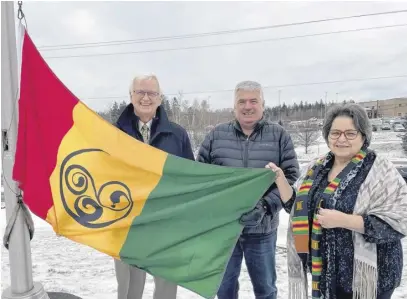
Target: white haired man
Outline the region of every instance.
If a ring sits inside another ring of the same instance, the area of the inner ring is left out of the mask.
[[[263,116],[265,103],[261,85],[253,81],[243,81],[236,86],[234,108],[235,120],[216,126],[206,137],[198,153],[197,161],[205,163],[234,167],[264,168],[271,161],[282,169],[291,185],[296,181],[299,175],[299,167],[291,138],[281,126],[276,123],[265,120]],[[242,216],[240,221],[245,227],[242,234],[237,243],[227,267],[223,280],[217,295],[218,299],[237,299],[239,287],[238,279],[240,274],[242,261],[244,256],[256,299],[277,299],[275,259],[277,232],[279,221],[279,215],[282,205],[279,192],[274,183],[252,211]]]
[[[154,147],[174,155],[188,159],[194,160],[194,156],[192,150],[189,138],[185,129],[169,120],[162,104],[159,82],[156,76],[153,75],[134,77],[130,89],[131,102],[126,108],[120,116],[116,124],[117,127],[126,133],[140,141],[147,143]],[[115,260],[115,268],[118,285],[118,299],[141,299],[143,294],[146,276],[146,272],[133,266],[131,266],[119,260]],[[177,285],[158,277],[154,277],[155,287],[153,299],[176,299],[177,289]]]

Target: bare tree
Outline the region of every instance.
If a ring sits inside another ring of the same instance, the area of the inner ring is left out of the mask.
[[[318,140],[321,136],[321,132],[317,125],[308,121],[306,121],[306,122],[299,126],[290,130],[291,131],[291,135],[294,143],[299,146],[304,146],[305,150],[305,154],[308,154],[308,150],[310,146],[317,144]]]

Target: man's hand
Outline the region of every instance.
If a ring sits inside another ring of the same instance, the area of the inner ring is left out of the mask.
[[[267,204],[264,199],[261,199],[257,204],[255,208],[249,212],[246,213],[242,215],[239,221],[242,225],[249,227],[255,227],[259,225],[268,211]]]

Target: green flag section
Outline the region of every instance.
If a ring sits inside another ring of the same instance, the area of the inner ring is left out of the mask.
[[[134,264],[150,273],[174,282],[201,295],[206,298],[214,298],[219,287],[230,256],[243,228],[238,221],[240,216],[254,207],[263,194],[273,181],[274,175],[271,170],[263,169],[225,168],[217,166],[205,165],[174,157],[169,155],[165,164],[162,177],[159,183],[150,195],[140,216],[136,217],[130,229],[120,254],[121,259],[130,264]],[[183,186],[176,190],[173,186]]]

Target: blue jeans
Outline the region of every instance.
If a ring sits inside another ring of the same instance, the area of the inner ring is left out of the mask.
[[[277,299],[275,257],[277,234],[277,230],[274,231],[267,235],[258,234],[254,235],[242,234],[235,247],[231,258],[228,265],[220,287],[217,294],[218,299],[238,299],[239,284],[238,280],[241,270],[242,261],[244,255],[247,268],[252,284],[256,299]]]

